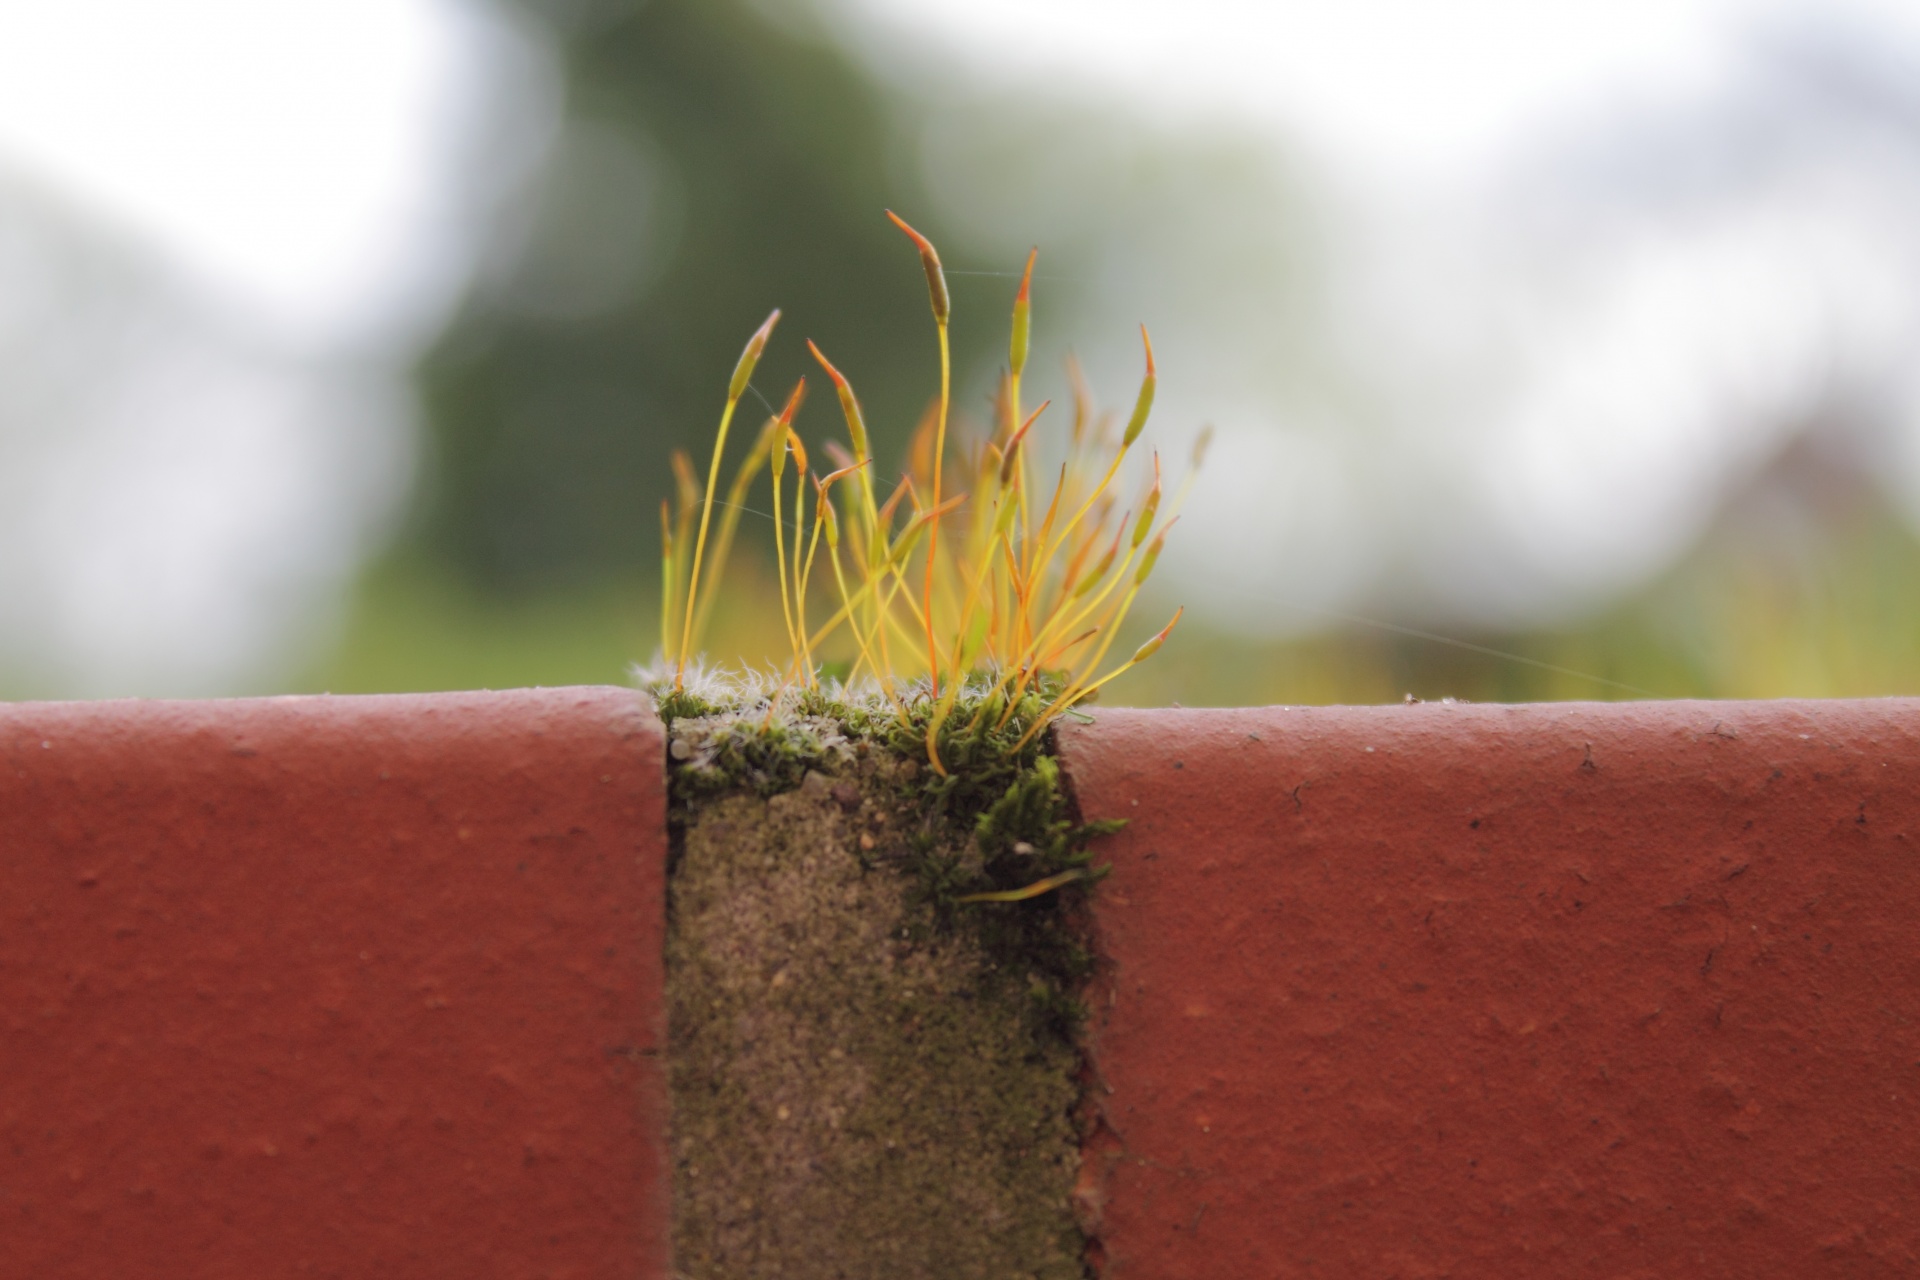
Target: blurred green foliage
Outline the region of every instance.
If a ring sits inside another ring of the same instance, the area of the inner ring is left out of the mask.
[[[1494,702],[1660,698],[1858,697],[1920,694],[1920,543],[1906,523],[1863,489],[1824,523],[1786,538],[1763,538],[1740,520],[1724,518],[1685,558],[1654,582],[1576,626],[1517,632],[1453,630],[1440,639],[1377,625],[1342,624],[1323,634],[1279,644],[1186,631],[1150,663],[1114,684],[1112,702],[1148,705],[1364,703],[1447,698]]]
[[[900,447],[937,381],[937,354],[913,251],[881,213],[897,206],[938,235],[940,224],[912,183],[895,178],[898,122],[879,90],[846,53],[805,32],[805,6],[792,6],[795,23],[776,23],[742,0],[661,0],[563,5],[521,2],[553,31],[568,77],[565,121],[554,159],[522,205],[523,225],[503,227],[494,270],[419,369],[430,434],[429,474],[403,552],[491,592],[620,580],[658,563],[657,502],[669,492],[668,453],[684,446],[703,464],[732,365],[747,337],[775,305],[786,315],[755,384],[766,400],[778,401],[801,372],[814,373],[802,339],[816,339],[859,388],[882,457]],[[832,397],[821,396],[808,413],[831,413]]]
[[[992,366],[1012,282],[960,275],[968,266],[1009,271],[1017,262],[969,263],[951,247],[981,240],[946,226],[901,159],[915,108],[883,93],[844,52],[809,34],[804,3],[779,23],[747,0],[518,0],[531,19],[551,27],[569,75],[565,129],[551,165],[501,232],[495,264],[419,371],[432,452],[414,518],[394,552],[362,578],[339,646],[298,685],[341,692],[618,682],[655,646],[659,501],[669,491],[668,452],[683,446],[702,464],[729,373],[745,337],[776,304],[787,314],[758,378],[767,400],[778,400],[806,366],[803,338],[814,337],[856,383],[883,458],[896,455],[938,377],[925,291],[910,248],[880,213],[896,206],[948,247],[956,294],[959,368]],[[1352,619],[1292,641],[1255,640],[1209,631],[1201,609],[1154,659],[1108,688],[1106,702],[1193,705],[1399,701],[1403,697],[1512,701],[1573,698],[1829,696],[1920,693],[1920,541],[1864,488],[1819,515],[1815,535],[1788,546],[1723,528],[1652,585],[1576,625],[1521,632],[1451,630],[1443,641]],[[740,613],[716,619],[713,651],[751,656],[780,648],[777,613],[747,616],[770,596],[771,579],[755,584],[750,546],[731,591]],[[840,434],[830,395],[809,404],[808,439]],[[1069,313],[1073,300],[1048,295],[1052,314]]]
[[[1297,640],[1266,641],[1209,632],[1203,615],[1181,629],[1154,659],[1102,691],[1108,705],[1234,705],[1398,702],[1407,697],[1497,702],[1701,697],[1734,698],[1920,695],[1920,541],[1886,510],[1875,508],[1801,557],[1787,559],[1730,539],[1711,539],[1650,587],[1575,627],[1518,632],[1456,630],[1438,639],[1352,622]],[[387,570],[368,579],[339,657],[307,685],[342,692],[624,681],[652,626],[651,582],[635,581],[511,602],[442,584],[415,571]],[[751,619],[720,618],[718,650],[753,653]],[[783,640],[762,614],[762,649],[775,651]],[[768,588],[748,580],[743,598]]]

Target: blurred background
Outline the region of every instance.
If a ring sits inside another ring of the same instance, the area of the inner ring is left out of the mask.
[[[1207,464],[1139,618],[1142,635],[1184,603],[1182,630],[1109,701],[1213,703],[1920,694],[1920,10],[1894,2],[1715,0],[687,0],[0,0],[0,697],[418,690],[624,680],[657,644],[657,510],[676,445],[702,459],[740,344],[773,305],[787,316],[756,382],[771,398],[802,370],[814,337],[860,388],[882,457],[896,456],[937,381],[937,355],[913,252],[880,214],[895,207],[939,242],[951,275],[961,411],[984,419],[1019,265],[1037,243],[1034,396],[1060,394],[1071,350],[1108,404],[1129,404],[1140,369],[1135,324],[1153,328],[1162,379],[1150,438],[1172,459],[1214,426]],[[778,635],[749,555],[711,647],[752,656]],[[816,396],[801,419],[809,440],[839,432],[831,397]]]

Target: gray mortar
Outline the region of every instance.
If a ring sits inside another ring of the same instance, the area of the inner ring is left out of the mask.
[[[843,746],[794,791],[764,799],[745,789],[688,801],[682,850],[672,877],[668,949],[675,1275],[683,1280],[851,1280],[1084,1279],[1083,1246],[1069,1202],[1080,1159],[1074,1121],[1078,1064],[1069,1046],[1036,1043],[1023,1016],[1021,983],[988,981],[989,965],[972,942],[935,932],[929,908],[913,906],[909,881],[897,868],[920,819],[902,795],[913,765],[878,750],[859,755]]]

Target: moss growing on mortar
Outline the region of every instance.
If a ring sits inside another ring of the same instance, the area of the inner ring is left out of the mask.
[[[968,741],[972,707],[954,716],[940,746],[946,777],[927,768],[922,724],[902,726],[890,708],[804,695],[767,710],[728,711],[684,694],[660,700],[670,724],[676,852],[671,874],[668,961],[676,1274],[690,1280],[833,1277],[1038,1277],[1083,1280],[1085,1247],[1069,1199],[1079,1167],[1079,988],[1092,966],[1079,915],[1084,881],[1018,901],[963,901],[971,895],[1015,890],[1088,865],[1087,828],[1075,825],[1055,764],[1035,744],[1007,757],[1013,736],[986,725]]]

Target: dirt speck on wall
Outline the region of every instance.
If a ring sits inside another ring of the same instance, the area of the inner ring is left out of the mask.
[[[1072,1114],[1078,1097],[1077,1056],[1066,1043],[1032,1034],[1024,975],[1000,972],[971,939],[939,931],[900,865],[912,842],[963,837],[925,829],[897,784],[903,763],[877,751],[809,772],[799,788],[767,799],[747,789],[689,800],[684,811],[684,840],[672,877],[668,951],[675,1273],[682,1280],[910,1280],[914,1278],[1084,1280],[1083,1243],[1069,1203],[1080,1155]]]

